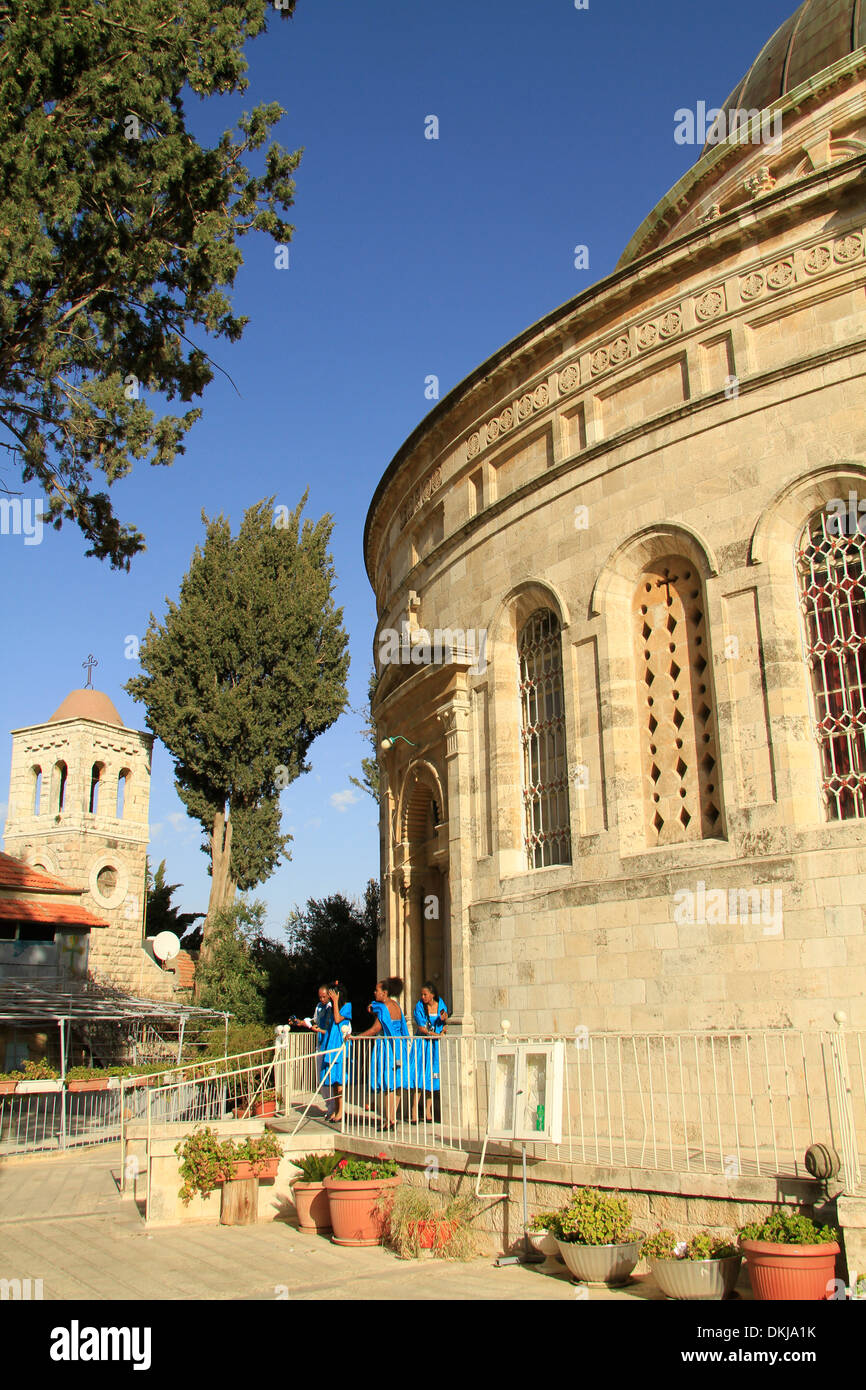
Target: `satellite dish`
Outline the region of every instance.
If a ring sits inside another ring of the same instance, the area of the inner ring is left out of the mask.
[[[171,960],[179,954],[181,948],[179,940],[175,933],[168,931],[162,931],[153,940],[153,947],[154,955],[161,961]]]

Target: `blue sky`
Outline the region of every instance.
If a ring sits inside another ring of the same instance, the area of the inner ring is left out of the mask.
[[[308,515],[333,514],[338,595],[351,641],[350,700],[357,710],[364,706],[376,612],[361,554],[363,525],[372,492],[393,454],[433,403],[425,398],[425,378],[435,373],[443,396],[482,360],[536,319],[610,272],[637,225],[700,153],[674,143],[675,110],[722,103],[771,33],[794,8],[793,0],[730,0],[722,9],[676,0],[660,5],[594,0],[582,11],[570,0],[440,0],[434,5],[401,0],[301,0],[291,23],[272,18],[267,32],[248,46],[250,90],[242,97],[188,104],[189,123],[202,141],[214,142],[244,109],[276,99],[288,112],[274,135],[286,148],[304,147],[291,219],[296,224],[288,270],[276,270],[271,240],[248,236],[234,294],[235,308],[251,318],[241,343],[204,342],[235,386],[219,373],[203,399],[204,418],[191,432],[186,453],[169,470],[141,467],[113,489],[117,511],[144,531],[149,545],[127,576],[83,555],[85,544],[72,526],[27,547],[20,536],[0,536],[4,667],[0,697],[0,823],[5,816],[11,743],[4,731],[48,718],[70,689],[85,683],[81,664],[90,651],[100,660],[94,683],[112,696],[126,724],[144,728],[143,712],[121,689],[139,667],[124,656],[127,636],[143,636],[151,610],[161,616],[203,534],[200,511],[230,515],[235,530],[245,507],[269,495],[291,507],[309,487]],[[258,891],[276,933],[294,904],[337,891],[356,897],[378,869],[377,808],[348,782],[366,751],[359,716],[347,712],[311,749],[312,771],[283,792],[283,828],[293,834],[292,857]],[[210,886],[198,831],[174,792],[171,759],[156,745],[151,796],[152,860],[164,859],[184,910],[204,910]],[[574,269],[574,246],[589,247],[589,270]],[[425,139],[425,118],[438,116],[439,140]]]

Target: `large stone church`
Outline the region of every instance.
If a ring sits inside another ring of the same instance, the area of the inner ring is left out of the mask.
[[[424,978],[437,975],[464,1030],[496,1031],[505,1015],[516,1032],[832,1027],[836,1010],[866,1028],[866,136],[866,8],[856,0],[806,0],[766,44],[714,118],[700,158],[641,223],[611,274],[504,345],[437,404],[396,454],[375,491],[365,526],[365,558],[377,601],[375,720],[380,741],[382,878],[385,927],[379,969],[406,976],[413,998]]]

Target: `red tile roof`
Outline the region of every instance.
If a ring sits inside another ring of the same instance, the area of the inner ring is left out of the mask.
[[[172,961],[175,971],[177,988],[193,988],[196,964],[191,955],[183,949]]]
[[[0,852],[0,888],[8,888],[49,893],[79,893],[83,890],[75,888],[44,872],[36,870],[4,853]]]
[[[108,927],[108,923],[98,918],[85,908],[77,904],[57,903],[43,903],[36,901],[0,897],[0,920],[28,922],[96,928]]]

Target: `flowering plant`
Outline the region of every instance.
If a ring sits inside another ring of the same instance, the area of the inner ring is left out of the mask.
[[[340,1158],[330,1176],[341,1181],[368,1181],[396,1177],[399,1172],[397,1163],[383,1152],[369,1160],[344,1156]]]

